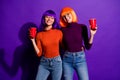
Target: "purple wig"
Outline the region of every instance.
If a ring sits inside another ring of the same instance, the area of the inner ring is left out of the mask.
[[[54,29],[60,29],[60,26],[58,24],[55,12],[52,10],[46,10],[48,11],[44,12],[42,17],[40,26],[39,30],[42,31],[43,31],[46,25],[45,20],[45,16],[53,16],[54,17],[54,21],[53,25],[52,25]]]

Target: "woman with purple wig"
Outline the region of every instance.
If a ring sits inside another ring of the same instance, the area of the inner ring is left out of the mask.
[[[40,59],[40,63],[38,67],[38,71],[37,73],[36,80],[47,80],[47,78],[50,74],[52,79],[53,80],[61,80],[62,70],[62,63],[59,51],[59,45],[61,44],[62,38],[62,32],[58,29],[60,28],[58,24],[56,19],[56,15],[54,11],[50,10],[47,10],[43,15],[41,20],[40,31],[41,32],[38,32],[36,36],[36,41],[35,38],[32,38],[31,40],[32,42],[36,52],[39,57],[41,57]],[[32,35],[31,31],[30,33],[30,37]]]

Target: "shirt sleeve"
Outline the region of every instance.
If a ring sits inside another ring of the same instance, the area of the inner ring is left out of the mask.
[[[88,50],[91,48],[92,44],[89,43],[88,30],[86,25],[83,25],[82,28],[82,35],[84,43],[85,48]]]
[[[41,40],[41,35],[39,34],[37,34],[36,39],[36,44],[39,50],[39,53],[36,54],[40,57],[42,55],[42,51]]]

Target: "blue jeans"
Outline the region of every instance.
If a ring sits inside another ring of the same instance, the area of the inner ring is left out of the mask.
[[[62,72],[62,63],[61,58],[62,57],[58,56],[54,58],[48,58],[42,57],[40,60],[40,64],[38,68],[38,72],[37,75],[36,80],[47,80],[47,79],[50,73],[51,75],[52,80],[61,80]]]
[[[64,72],[63,76],[65,80],[73,80],[73,78],[74,70],[75,70],[78,76],[78,79],[81,80],[89,80],[87,66],[86,62],[85,55],[84,51],[76,52],[70,52],[66,51],[63,56],[63,72]]]

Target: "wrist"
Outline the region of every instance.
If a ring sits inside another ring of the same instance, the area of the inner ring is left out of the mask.
[[[35,41],[35,38],[32,38],[29,40],[34,41]]]
[[[94,34],[91,34],[91,37],[94,37]]]

